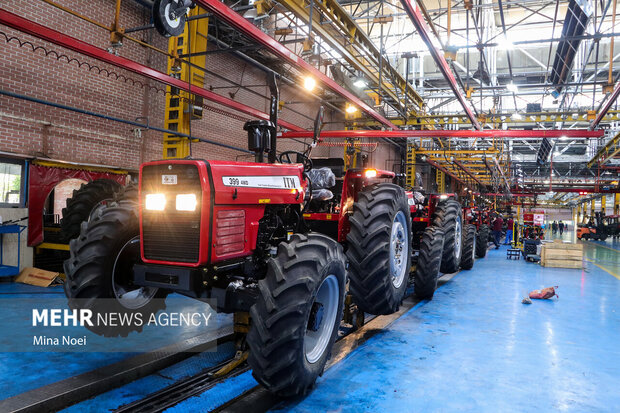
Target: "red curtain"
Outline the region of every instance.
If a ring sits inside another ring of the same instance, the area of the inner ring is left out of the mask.
[[[35,246],[43,242],[43,210],[46,199],[55,186],[60,182],[64,180],[73,178],[88,181],[99,179],[108,179],[116,181],[123,185],[126,183],[126,175],[117,174],[105,172],[96,172],[83,170],[63,168],[51,167],[29,164],[28,207],[28,246]]]

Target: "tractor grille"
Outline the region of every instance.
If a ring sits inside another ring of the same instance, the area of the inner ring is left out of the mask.
[[[142,233],[144,257],[148,259],[163,261],[190,263],[199,262],[202,194],[198,169],[195,165],[170,163],[172,164],[152,165],[144,166],[142,174],[142,196],[151,193],[165,193],[167,203],[164,211],[150,211],[143,208],[142,219]],[[176,211],[176,194],[196,194],[197,204],[195,211]],[[163,184],[164,181],[170,182],[170,176],[176,176],[176,184]]]

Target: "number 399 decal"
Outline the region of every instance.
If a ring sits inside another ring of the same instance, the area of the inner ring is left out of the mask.
[[[223,186],[238,187],[256,188],[277,189],[292,189],[301,187],[299,177],[294,175],[288,176],[283,176],[280,175],[276,176],[222,176]]]

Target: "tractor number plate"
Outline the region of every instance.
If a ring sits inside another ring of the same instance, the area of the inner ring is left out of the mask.
[[[162,175],[162,184],[167,185],[176,185],[177,183],[177,175]]]

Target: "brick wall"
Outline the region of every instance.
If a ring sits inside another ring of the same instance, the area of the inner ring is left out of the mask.
[[[20,47],[15,40],[8,42],[0,35],[5,58],[0,60],[0,75],[2,89],[128,120],[146,116],[150,125],[163,127],[165,95],[135,82],[164,89],[164,85],[94,60],[0,25],[0,31],[66,56],[56,60],[54,53],[47,56],[41,48],[34,53],[30,47]],[[143,131],[140,138],[135,135],[132,126],[17,99],[0,96],[0,151],[4,151],[63,160],[135,168],[142,162],[162,158],[162,134],[151,130]],[[29,0],[17,0],[1,6],[9,11],[102,48],[109,48],[109,35],[103,30],[42,2],[33,7]],[[203,118],[192,123],[192,134],[245,149],[246,143],[243,122],[205,109]],[[233,81],[247,85],[266,84],[265,73],[230,55],[218,53],[207,56],[207,68]],[[281,118],[305,128],[311,128],[319,103],[291,86],[281,85],[281,99],[288,102],[303,102],[286,105],[280,114]],[[229,97],[228,92],[235,92],[235,100],[266,112],[268,108],[267,87],[253,87],[255,94],[243,89],[238,89],[217,76],[206,75],[205,88],[214,87],[216,93]],[[113,21],[114,0],[57,0],[63,5],[104,24],[109,24]],[[166,62],[165,57],[126,39],[118,54],[165,72]],[[149,24],[150,12],[133,1],[122,1],[121,24],[125,28]],[[214,159],[235,159],[241,152],[198,142],[193,149],[194,156]],[[162,49],[167,49],[167,40],[150,30],[133,35]],[[318,147],[314,156],[340,156],[343,148]],[[299,143],[283,142],[278,149],[302,149]],[[327,121],[340,122],[340,114],[327,113]],[[337,122],[331,128],[343,128]],[[381,158],[393,157],[389,153]]]

